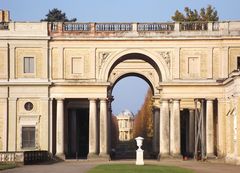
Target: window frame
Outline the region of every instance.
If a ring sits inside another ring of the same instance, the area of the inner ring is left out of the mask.
[[[26,74],[35,74],[35,57],[33,56],[24,56],[23,59],[23,73]],[[32,63],[32,68],[31,66]],[[31,60],[32,58],[32,62]]]
[[[21,148],[24,149],[29,149],[29,148],[31,149],[36,148],[36,126],[22,126],[21,129]],[[33,140],[29,139],[30,138],[31,138],[30,130],[27,135],[30,137],[28,139],[23,139],[24,132],[24,128],[34,128],[33,132],[34,131],[33,135],[34,134],[33,144],[31,147],[31,141]],[[29,142],[26,144],[26,147],[24,143],[25,141]]]

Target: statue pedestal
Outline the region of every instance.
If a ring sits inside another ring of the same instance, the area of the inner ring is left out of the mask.
[[[144,165],[143,156],[143,152],[145,152],[141,149],[137,149],[136,152],[136,165]]]

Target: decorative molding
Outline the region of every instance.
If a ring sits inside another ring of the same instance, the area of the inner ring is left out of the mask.
[[[99,52],[99,68],[100,70],[103,64],[109,56],[110,56],[111,52]]]
[[[161,51],[163,52],[159,52],[160,56],[164,59],[169,69],[170,69],[171,60],[170,53],[169,51]]]

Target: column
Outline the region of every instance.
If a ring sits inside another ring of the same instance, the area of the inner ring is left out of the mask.
[[[53,117],[52,113],[53,115],[53,108],[52,110],[53,101],[52,103],[53,99],[51,97],[49,100],[49,152],[52,153],[53,153]]]
[[[17,113],[17,98],[9,98],[9,110],[8,127],[8,151],[16,151],[16,143],[17,137],[16,139],[17,131],[16,127]]]
[[[97,143],[98,145],[97,139],[98,141],[97,135],[98,131],[97,130],[97,112],[96,99],[89,99],[89,111],[90,109],[89,114],[89,149],[88,160],[91,157],[95,157],[97,154],[98,148],[96,147],[98,147]]]
[[[108,150],[108,125],[107,108],[107,100],[105,99],[101,99],[100,102],[100,153],[100,157],[103,157],[109,159]]]
[[[158,153],[159,151],[159,127],[160,113],[160,109],[158,107],[154,107],[153,112],[153,118],[154,126],[153,141],[153,151],[154,153]]]
[[[189,109],[189,142],[188,140],[189,148],[188,146],[189,150],[189,152],[193,157],[195,145],[195,116],[194,111],[193,109]]]
[[[61,156],[59,157],[64,157],[64,100],[62,99],[57,99],[57,115],[56,119],[57,123],[57,132],[56,136],[57,136],[56,143],[57,147],[56,145],[56,155]]]
[[[169,156],[169,143],[170,145],[169,136],[169,105],[168,100],[164,99],[165,100],[162,100],[160,112],[160,150],[159,157],[164,157]]]
[[[172,108],[170,126],[170,140],[171,138],[170,146],[171,144],[170,149],[171,155],[176,156],[180,156],[180,100],[178,100],[174,99],[172,104]]]
[[[208,99],[206,105],[207,109],[206,114],[206,153],[207,157],[215,156],[214,155],[214,135],[213,118],[213,101],[212,99]]]

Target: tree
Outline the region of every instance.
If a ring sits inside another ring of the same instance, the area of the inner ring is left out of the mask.
[[[185,14],[182,13],[177,10],[176,11],[174,15],[173,17],[172,15],[172,20],[175,21],[179,22],[190,21],[218,21],[219,19],[217,10],[215,10],[215,8],[210,5],[208,5],[207,8],[201,8],[199,13],[196,9],[192,10],[188,7],[185,7],[184,10]]]
[[[116,116],[112,115],[111,118],[111,148],[116,148],[117,143],[119,138],[119,131],[118,122]]]
[[[145,97],[145,98],[144,102],[142,106],[138,112],[135,118],[134,123],[134,137],[141,136],[145,138],[151,138],[153,135],[153,127],[152,110],[152,93],[151,89],[149,89]]]
[[[41,19],[41,21],[56,22],[74,22],[78,19],[74,18],[69,20],[66,15],[65,13],[60,10],[56,8],[51,9],[53,10],[49,10],[48,14],[46,14],[46,18],[45,19]]]

